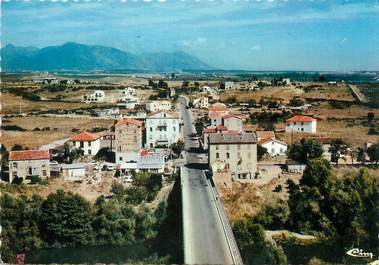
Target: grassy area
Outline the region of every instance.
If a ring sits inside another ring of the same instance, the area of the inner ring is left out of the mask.
[[[17,131],[2,131],[1,142],[8,148],[12,147],[15,144],[21,144],[30,148],[37,148],[42,145],[57,140],[71,137],[76,134],[72,132],[72,129],[87,130],[96,127],[107,127],[113,124],[113,120],[108,120],[92,119],[88,118],[84,119],[48,117],[18,117],[6,119],[6,125],[16,125],[28,130],[23,132]],[[41,129],[45,127],[50,127],[50,131],[32,131],[37,127]]]

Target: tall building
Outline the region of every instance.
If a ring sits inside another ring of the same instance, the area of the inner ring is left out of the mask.
[[[126,118],[126,119],[119,120],[115,126],[115,139],[116,163],[121,163],[129,161],[137,161],[142,147],[142,122],[131,118]]]
[[[167,147],[174,143],[175,143],[179,140],[180,130],[179,118],[177,113],[166,111],[161,110],[161,111],[150,113],[146,119],[146,148],[153,148],[157,146],[165,146]]]
[[[233,179],[253,179],[257,170],[257,142],[255,133],[235,134],[215,133],[209,135],[209,144],[208,142],[209,150],[209,165],[212,170],[221,170],[226,172],[230,172]]]

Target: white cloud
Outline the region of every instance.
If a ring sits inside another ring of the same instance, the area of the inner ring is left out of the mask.
[[[345,43],[348,39],[345,37],[340,41],[340,43],[341,45]]]
[[[253,51],[258,51],[262,49],[260,45],[261,44],[255,44],[257,45],[253,45],[250,49]]]
[[[203,37],[197,37],[196,39],[192,40],[186,40],[182,41],[181,45],[182,44],[184,46],[190,47],[197,46],[201,45],[207,42],[207,38]]]

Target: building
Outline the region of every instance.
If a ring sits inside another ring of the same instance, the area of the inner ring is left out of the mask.
[[[230,81],[226,81],[221,83],[220,84],[220,89],[223,90],[234,90],[239,89],[239,83],[237,82]]]
[[[103,135],[91,133],[85,131],[71,138],[71,140],[73,144],[76,149],[79,149],[84,151],[84,155],[96,155],[97,153],[101,148],[101,139]]]
[[[139,156],[140,151],[142,147],[142,122],[131,118],[126,118],[126,119],[119,120],[115,126],[115,137],[116,163],[120,163],[128,161],[136,161]]]
[[[177,113],[165,111],[157,111],[159,112],[154,112],[148,115],[146,119],[146,148],[153,148],[157,146],[165,146],[167,147],[174,143],[178,142],[180,133],[179,117],[178,117]]]
[[[16,177],[20,177],[25,180],[32,176],[38,176],[42,178],[50,177],[50,155],[49,151],[41,150],[25,150],[21,151],[9,151],[9,182],[11,183]]]
[[[84,163],[77,163],[73,164],[62,164],[61,166],[61,170],[63,178],[68,181],[74,181],[81,180],[85,177],[86,171],[86,164]]]
[[[291,85],[291,83],[290,78],[283,78],[282,81],[283,84],[286,85]]]
[[[309,116],[306,116],[298,115],[293,117],[286,120],[286,124],[285,131],[287,132],[316,133],[317,121],[317,120]]]
[[[194,98],[193,100],[193,104],[195,108],[201,108],[206,109],[210,106],[209,105],[208,97],[197,97],[199,98]]]
[[[287,144],[283,142],[276,139],[272,139],[268,138],[269,139],[264,139],[259,141],[258,144],[267,149],[267,152],[272,156],[286,155],[287,149]]]
[[[155,101],[146,103],[146,110],[150,112],[165,111],[170,111],[172,106],[171,107],[171,102],[167,100],[163,100],[161,101]]]
[[[257,139],[257,141],[260,141],[266,139],[275,139],[275,135],[274,131],[256,131]]]
[[[209,147],[208,151],[209,155],[209,164],[210,168],[213,168],[213,164],[218,165],[218,169],[221,162],[224,166],[224,170],[231,173],[232,178],[237,179],[253,179],[257,171],[257,143],[255,134],[232,134],[216,133],[209,135]]]
[[[212,111],[209,115],[210,122],[212,127],[213,127],[217,126],[222,125],[222,117],[223,117],[220,113],[216,111]]]
[[[95,90],[93,93],[88,96],[84,96],[84,100],[88,102],[101,102],[105,101],[105,92],[102,90]]]
[[[139,156],[137,160],[135,161],[125,162],[121,164],[120,168],[123,175],[125,175],[129,174],[133,172],[141,172],[160,173],[164,173],[165,165],[165,160],[163,155],[157,154],[150,154],[146,156]]]
[[[225,104],[221,103],[214,103],[213,105],[208,107],[208,116],[210,116],[212,112],[215,112],[222,116],[229,114],[229,111]]]
[[[123,96],[124,95],[130,95],[135,96],[136,94],[136,89],[131,87],[128,87],[126,88],[122,91]]]
[[[222,116],[222,125],[227,127],[230,130],[234,130],[238,132],[242,132],[243,130],[243,122],[241,118],[237,116],[228,114],[229,115],[226,115]]]
[[[208,147],[208,143],[209,135],[215,133],[224,133],[228,132],[228,128],[224,126],[220,125],[215,126],[206,128],[203,129],[203,149],[207,149]]]
[[[123,106],[127,109],[134,109],[140,102],[139,98],[133,95],[129,94],[124,94],[126,95],[121,96],[118,101],[117,105],[119,106]]]

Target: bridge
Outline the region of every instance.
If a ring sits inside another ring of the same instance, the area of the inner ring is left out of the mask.
[[[184,264],[234,264],[238,265],[243,264],[230,224],[224,210],[220,197],[214,184],[212,176],[207,173],[207,158],[195,151],[199,149],[198,139],[190,137],[196,132],[193,123],[192,112],[186,108],[189,99],[180,96],[180,111],[184,124],[183,132],[186,150],[186,164],[181,167],[181,182],[183,218]]]

